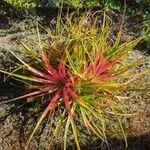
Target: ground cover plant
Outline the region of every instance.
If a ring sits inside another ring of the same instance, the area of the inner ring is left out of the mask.
[[[17,7],[29,9],[36,7],[36,0],[1,0],[5,2],[6,2],[14,7],[16,7],[17,9]]]
[[[50,112],[61,109],[62,113],[53,131],[53,137],[56,136],[63,122],[65,122],[64,139],[64,149],[67,149],[67,136],[69,131],[72,130],[77,149],[80,149],[80,143],[81,135],[78,129],[78,124],[80,124],[86,128],[89,135],[94,134],[99,137],[102,141],[107,143],[107,136],[108,134],[107,127],[112,128],[120,134],[121,131],[127,145],[126,137],[121,118],[127,112],[123,112],[119,103],[120,100],[125,98],[121,94],[128,89],[135,79],[145,72],[135,74],[131,74],[131,70],[140,63],[138,59],[135,62],[128,64],[127,58],[132,50],[142,38],[138,38],[132,41],[121,42],[122,34],[123,34],[122,25],[116,35],[116,39],[111,39],[111,20],[105,15],[103,15],[103,21],[100,21],[101,13],[97,12],[93,14],[87,12],[81,17],[74,19],[74,15],[61,18],[59,13],[55,26],[52,21],[51,27],[53,29],[43,29],[47,32],[49,43],[42,41],[38,29],[39,45],[39,51],[37,52],[29,47],[25,43],[21,43],[26,50],[31,59],[30,61],[21,59],[20,56],[16,55],[14,50],[10,52],[20,61],[16,65],[16,67],[9,72],[1,69],[0,72],[7,74],[23,81],[30,91],[30,92],[26,94],[5,102],[0,103],[2,104],[19,100],[26,100],[30,97],[34,98],[32,101],[40,100],[41,105],[48,103],[40,117],[30,137],[26,147],[27,149],[34,135],[42,122]],[[114,123],[110,123],[110,118],[116,122]]]

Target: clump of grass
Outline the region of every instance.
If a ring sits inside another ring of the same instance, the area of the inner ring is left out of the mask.
[[[49,38],[50,44],[49,46],[42,41],[38,29],[38,33],[40,48],[40,50],[38,54],[33,50],[23,43],[22,43],[24,47],[30,55],[32,62],[28,63],[22,60],[14,52],[10,51],[21,63],[18,68],[11,72],[0,70],[1,72],[23,80],[34,91],[6,102],[11,102],[32,97],[36,100],[36,97],[41,97],[49,95],[48,105],[45,109],[38,121],[28,141],[26,149],[27,149],[33,137],[41,123],[50,112],[56,108],[62,107],[64,111],[60,117],[53,132],[53,136],[56,136],[61,126],[62,122],[66,122],[64,134],[64,149],[67,149],[67,135],[70,125],[72,130],[77,149],[80,149],[80,135],[75,123],[77,115],[78,119],[82,126],[86,126],[87,132],[92,133],[99,137],[103,141],[107,143],[106,127],[108,124],[113,127],[110,122],[109,118],[114,118],[117,122],[122,132],[127,146],[126,136],[122,125],[120,117],[123,112],[119,109],[119,105],[117,100],[121,97],[121,93],[129,87],[133,80],[135,80],[140,74],[131,75],[130,72],[135,66],[139,64],[138,60],[132,63],[128,64],[127,59],[131,51],[142,38],[138,38],[132,41],[121,43],[121,39],[123,32],[121,27],[119,31],[116,35],[116,40],[111,40],[111,22],[104,14],[103,18],[103,22],[100,22],[99,16],[100,16],[99,12],[92,14],[88,12],[83,15],[83,17],[79,17],[75,19],[73,17],[66,17],[62,18],[58,16],[56,25],[52,30],[46,29]],[[21,67],[23,67],[27,74],[18,74],[17,72]]]

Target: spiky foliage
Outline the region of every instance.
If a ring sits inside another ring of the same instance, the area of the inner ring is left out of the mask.
[[[54,137],[61,126],[62,122],[66,121],[64,137],[64,149],[66,149],[67,134],[70,126],[71,126],[77,148],[80,149],[79,142],[80,136],[75,123],[76,115],[81,124],[86,127],[89,133],[93,133],[103,141],[107,142],[106,136],[106,127],[108,124],[114,128],[114,124],[110,125],[110,118],[115,118],[117,121],[127,144],[125,133],[121,124],[120,116],[123,112],[119,109],[118,98],[125,89],[131,84],[133,80],[137,78],[139,74],[129,75],[129,71],[138,64],[137,60],[131,64],[127,64],[127,57],[133,48],[142,39],[140,38],[125,43],[121,43],[122,30],[121,27],[114,41],[110,37],[111,33],[110,22],[107,22],[106,16],[103,17],[103,23],[100,23],[99,13],[97,14],[91,15],[91,13],[86,13],[83,17],[79,17],[74,20],[73,17],[66,17],[62,19],[58,17],[55,30],[54,29],[54,25],[52,30],[46,29],[50,43],[50,47],[41,41],[39,31],[38,33],[41,50],[38,54],[23,43],[23,45],[34,61],[30,64],[22,60],[12,52],[12,53],[23,65],[23,66],[28,72],[28,75],[23,75],[15,73],[17,69],[11,73],[3,70],[0,70],[2,72],[17,78],[28,81],[28,85],[33,87],[34,91],[9,101],[10,102],[21,99],[25,99],[28,97],[37,97],[46,95],[50,95],[49,103],[48,105],[39,119],[36,126],[29,139],[27,146],[27,148],[37,129],[47,114],[56,108],[60,109],[60,105],[63,107],[64,111],[57,124],[53,132]]]

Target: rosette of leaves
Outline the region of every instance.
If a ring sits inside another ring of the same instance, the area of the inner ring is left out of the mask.
[[[32,90],[31,92],[8,101],[3,102],[0,104],[11,102],[18,100],[25,100],[29,97],[33,97],[36,102],[36,97],[42,97],[41,104],[44,97],[50,96],[45,100],[48,104],[43,111],[30,137],[26,147],[27,149],[34,135],[42,122],[47,116],[51,112],[55,109],[58,110],[63,108],[63,112],[53,131],[53,137],[56,136],[61,126],[62,122],[66,122],[64,134],[64,149],[67,149],[67,139],[68,131],[71,127],[77,149],[80,149],[80,133],[77,127],[79,123],[87,129],[86,131],[90,134],[94,134],[99,137],[102,141],[107,143],[107,126],[115,128],[114,124],[110,122],[110,118],[114,119],[119,126],[126,143],[127,144],[125,132],[121,120],[120,115],[127,112],[122,112],[118,99],[120,99],[123,91],[126,90],[139,75],[144,73],[131,74],[130,71],[139,64],[138,60],[132,63],[128,64],[127,58],[131,51],[142,38],[138,38],[132,41],[128,41],[124,43],[121,42],[122,33],[122,27],[116,35],[116,39],[111,39],[111,23],[104,14],[103,21],[100,21],[99,13],[93,15],[88,12],[82,17],[76,17],[76,20],[71,17],[66,17],[62,18],[58,15],[55,28],[52,22],[52,29],[45,29],[49,38],[49,45],[45,44],[41,39],[38,31],[40,49],[38,53],[23,43],[22,44],[31,58],[30,63],[23,60],[12,51],[11,52],[20,62],[15,70],[10,71],[0,70],[0,72],[7,74],[10,76],[23,80]],[[22,68],[25,70],[23,74],[16,72]]]

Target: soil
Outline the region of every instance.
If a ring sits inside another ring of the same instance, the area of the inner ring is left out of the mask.
[[[150,148],[150,90],[147,89],[146,91],[136,92],[128,92],[124,94],[133,98],[127,100],[123,103],[127,112],[133,113],[138,112],[138,114],[133,116],[128,117],[127,116],[125,120],[127,125],[126,130],[128,137],[128,142],[129,146],[126,148],[123,140],[116,137],[108,139],[109,141],[109,145],[102,144],[95,136],[87,137],[83,141],[82,150],[125,150],[123,149],[132,150],[149,150]],[[27,104],[24,102],[17,101],[17,102],[9,104],[0,105],[0,150],[20,150],[24,149],[25,144],[27,141],[29,136],[33,129],[38,118],[39,114],[31,109],[32,105]],[[10,9],[6,10],[5,9],[0,11],[0,69],[4,69],[9,68],[14,60],[12,56],[8,51],[8,49],[15,49],[17,53],[19,53],[22,58],[26,57],[22,54],[22,48],[19,40],[28,41],[32,41],[33,46],[34,48],[37,41],[36,30],[36,19],[41,21],[45,20],[45,15],[40,13],[31,17],[22,18],[15,14],[14,16]],[[34,150],[46,150],[50,149],[52,150],[63,149],[63,134],[61,131],[56,137],[52,146],[49,146],[52,127],[57,119],[57,117],[52,117],[50,116],[42,125],[37,134],[32,141],[29,149]],[[0,102],[11,98],[21,94],[25,92],[22,84],[9,78],[5,81],[5,76],[2,74],[0,74]],[[147,50],[143,47],[141,42],[133,53],[129,58],[129,61],[136,59],[140,57],[147,62],[142,65],[137,67],[134,71],[138,72],[143,69],[150,69],[150,57]],[[124,41],[128,37],[133,38],[139,34],[140,28],[142,24],[138,19],[126,16]],[[150,80],[150,76],[146,75],[139,79],[135,84],[135,86],[141,88],[140,82],[144,80]],[[76,149],[74,145],[72,137],[69,140],[70,146],[69,144],[68,150]],[[55,12],[50,16],[46,16],[47,20],[53,18],[57,13]],[[142,85],[143,90],[149,87],[148,83]],[[47,25],[47,21],[42,24]],[[63,132],[63,125],[61,130]]]

